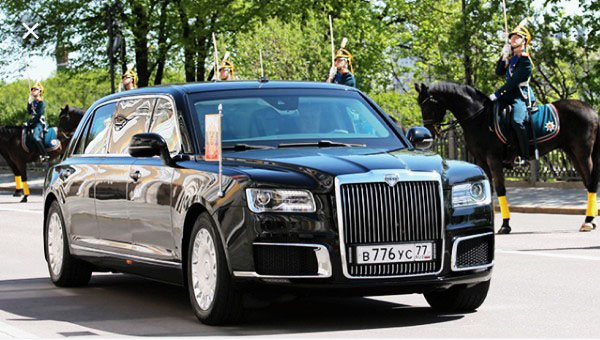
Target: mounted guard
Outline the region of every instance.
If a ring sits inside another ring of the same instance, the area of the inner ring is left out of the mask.
[[[342,84],[347,86],[356,87],[355,78],[353,74],[353,70],[352,61],[353,57],[348,50],[344,48],[340,48],[337,52],[335,56],[335,65],[331,67],[328,77],[326,81],[330,83]]]
[[[228,60],[229,53],[226,53],[226,58],[223,59],[220,65],[218,70],[219,72],[219,77],[221,81],[226,81],[235,80],[235,67],[232,61]]]
[[[32,116],[26,124],[26,130],[30,131],[32,138],[32,143],[40,155],[42,161],[49,159],[49,156],[44,145],[44,135],[47,130],[47,126],[45,118],[45,103],[43,99],[44,89],[41,83],[37,82],[30,90],[30,95],[28,99],[27,109],[28,115]]]
[[[512,118],[510,124],[515,135],[521,159],[518,163],[522,164],[529,159],[529,138],[525,124],[529,121],[529,114],[534,109],[536,101],[535,96],[529,85],[529,80],[534,67],[534,64],[527,50],[531,41],[531,35],[525,26],[526,20],[524,20],[508,34],[509,41],[502,50],[502,55],[496,65],[496,73],[497,75],[506,77],[506,83],[490,96],[491,101],[498,101],[496,108],[512,108]],[[535,129],[532,129],[532,133],[535,134]]]
[[[126,72],[122,75],[122,79],[121,83],[119,87],[119,92],[129,90],[136,89],[137,87],[138,77],[136,73],[133,69],[133,66],[129,66]]]

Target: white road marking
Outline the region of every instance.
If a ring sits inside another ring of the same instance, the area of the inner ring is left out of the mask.
[[[526,255],[546,257],[556,258],[569,259],[585,260],[594,261],[600,261],[600,257],[590,256],[579,255],[563,254],[550,253],[534,251],[505,250],[497,249],[496,252],[500,253],[509,254]]]
[[[27,332],[15,327],[0,321],[0,337],[5,338],[5,337],[18,338],[37,338],[39,337],[35,335]]]
[[[43,214],[43,211],[39,210],[18,209],[10,208],[2,208],[4,207],[0,208],[0,211],[4,211],[19,212],[34,213],[39,214]]]

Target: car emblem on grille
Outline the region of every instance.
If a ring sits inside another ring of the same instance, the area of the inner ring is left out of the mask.
[[[395,186],[396,184],[399,180],[399,176],[396,174],[386,174],[384,177],[385,182],[391,187]]]

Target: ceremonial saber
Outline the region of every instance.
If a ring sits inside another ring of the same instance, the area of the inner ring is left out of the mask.
[[[331,43],[331,51],[332,57],[331,55],[332,62],[332,66],[335,66],[335,53],[334,38],[333,33],[332,18],[330,14],[329,16],[330,33]]]
[[[214,48],[214,59],[215,65],[214,80],[217,81],[219,80],[218,71],[218,54],[216,38],[214,32],[212,32],[212,37]]]
[[[506,1],[504,0],[502,1],[503,5],[504,18],[505,28],[505,32],[506,40],[508,43],[509,39],[508,26],[507,22],[507,18]]]

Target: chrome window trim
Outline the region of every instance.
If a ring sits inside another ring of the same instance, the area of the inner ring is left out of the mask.
[[[247,277],[271,279],[278,278],[282,279],[299,278],[328,278],[332,276],[332,269],[330,253],[324,245],[319,244],[297,243],[277,243],[255,242],[252,245],[281,246],[304,247],[316,248],[315,253],[318,264],[318,275],[263,275],[259,274],[254,271],[233,271],[233,275],[236,277]]]
[[[182,267],[181,263],[177,262],[168,261],[149,258],[135,255],[124,254],[116,252],[87,247],[73,244],[69,248],[73,249],[95,253],[113,256],[127,260],[132,260],[145,263],[156,264],[164,265],[181,269]]]
[[[78,154],[74,154],[75,150],[77,147],[77,145],[82,137],[82,134],[86,133],[86,137],[88,132],[90,131],[85,131],[88,127],[89,126],[84,126],[89,124],[90,129],[93,122],[93,116],[95,113],[96,109],[95,108],[91,114],[87,116],[86,120],[83,120],[83,116],[79,124],[83,122],[83,126],[80,131],[81,132],[77,135],[73,137],[69,143],[67,151],[64,155],[64,158],[78,156]]]
[[[147,98],[165,99],[170,101],[173,107],[175,117],[179,116],[178,115],[178,110],[174,99],[172,95],[168,94],[147,94],[141,95],[124,96],[117,98],[109,100],[100,104],[93,109],[94,115],[96,111],[103,106],[113,103],[117,103],[123,100],[131,100]],[[97,154],[70,154],[69,157],[96,157],[101,156],[103,157],[111,155],[118,157],[129,156],[129,154],[119,154],[99,153]],[[179,128],[178,120],[177,119],[176,130],[178,141],[178,146],[179,150],[171,152],[171,155],[177,154],[181,152],[182,146],[181,132]],[[105,147],[107,151],[110,139],[111,138],[107,138]],[[147,132],[149,131],[150,127],[146,127]],[[152,110],[152,114],[153,116],[155,106]],[[80,139],[80,135],[76,138]],[[152,120],[149,121],[152,123]]]
[[[453,243],[451,259],[451,271],[464,271],[482,269],[488,268],[493,266],[495,262],[495,258],[491,263],[483,265],[467,267],[463,267],[459,268],[456,266],[457,254],[457,248],[459,243],[463,241],[481,237],[489,236],[495,234],[492,232],[486,232],[486,233],[454,238]]]
[[[179,117],[178,110],[173,97],[170,95],[156,95],[157,101],[152,112],[151,118],[149,122],[149,127],[148,125],[147,129],[149,133],[151,128],[154,121],[154,113],[160,99],[164,99],[169,100],[172,106],[173,113],[173,117],[175,121],[175,125],[177,141],[177,146],[176,150],[170,152],[171,155],[175,155],[183,152],[182,140],[181,133],[179,126]]]
[[[345,277],[351,279],[382,279],[427,276],[438,275],[443,271],[446,242],[445,238],[444,199],[442,183],[440,174],[434,171],[426,172],[421,172],[402,169],[374,170],[363,173],[336,176],[335,181],[335,194],[339,237],[342,266],[342,270]],[[381,276],[369,276],[363,277],[350,275],[347,262],[346,245],[344,238],[344,230],[341,197],[341,185],[345,184],[368,183],[385,183],[385,176],[391,174],[398,175],[398,182],[419,181],[436,181],[439,187],[441,219],[441,232],[442,244],[440,264],[440,269],[436,272],[416,274]]]

